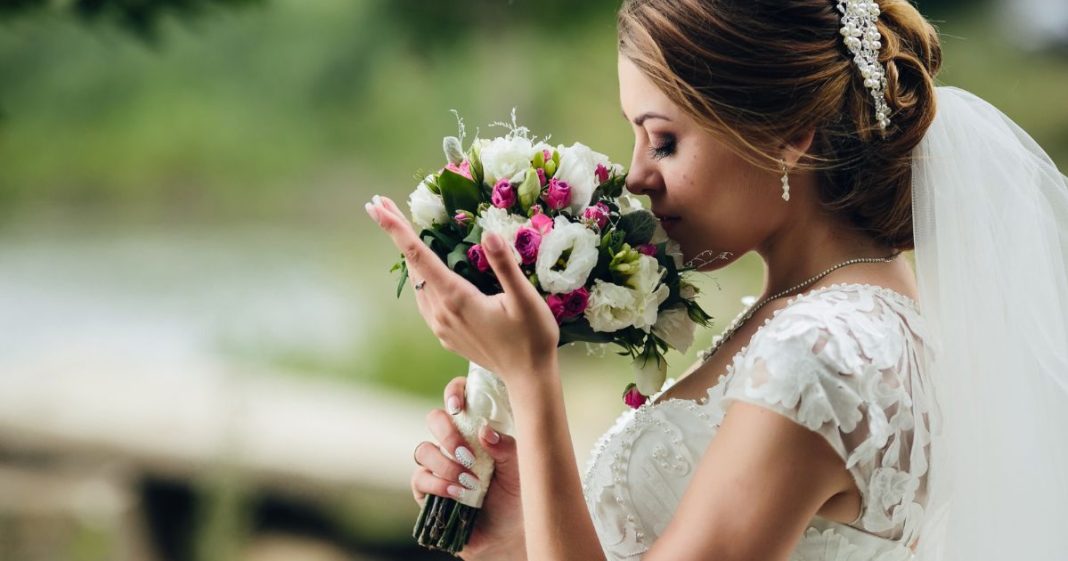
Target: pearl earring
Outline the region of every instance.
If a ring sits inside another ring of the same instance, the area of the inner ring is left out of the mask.
[[[781,166],[783,171],[782,182],[782,188],[783,190],[782,197],[784,201],[789,201],[790,196],[789,193],[790,188],[789,181],[789,176],[788,171],[785,160],[781,158]]]

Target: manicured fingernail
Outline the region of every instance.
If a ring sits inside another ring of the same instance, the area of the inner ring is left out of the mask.
[[[460,412],[460,408],[459,399],[455,396],[450,396],[447,401],[447,409],[450,414],[455,415]]]
[[[456,448],[454,455],[458,462],[466,468],[471,469],[473,466],[475,458],[470,450],[463,446],[460,446]]]
[[[449,485],[447,489],[448,494],[457,499],[463,499],[465,494],[465,490],[461,487],[453,485]]]
[[[371,203],[365,203],[365,209],[369,216],[377,223],[379,222],[377,210]]]
[[[476,477],[469,473],[464,472],[459,475],[459,482],[465,487],[469,489],[474,490],[479,487],[479,483]]]
[[[482,429],[483,433],[483,438],[492,444],[497,444],[500,440],[500,435],[495,430],[491,429],[488,425],[484,425]]]
[[[501,243],[500,239],[497,235],[493,234],[489,234],[484,236],[482,241],[484,246],[489,250],[494,252],[499,251],[501,247]]]
[[[374,205],[378,205],[381,204],[381,200],[379,194],[378,196],[377,194],[372,197],[372,201]]]

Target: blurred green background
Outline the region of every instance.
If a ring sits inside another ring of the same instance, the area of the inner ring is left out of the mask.
[[[441,163],[440,138],[457,131],[451,108],[463,115],[470,133],[517,110],[520,122],[560,143],[581,141],[629,165],[632,134],[619,112],[615,71],[615,0],[476,0],[449,2],[413,0],[0,1],[0,380],[0,391],[26,405],[0,415],[0,559],[416,559],[409,536],[417,509],[404,486],[425,410],[439,406],[443,384],[465,371],[465,362],[443,351],[420,319],[409,296],[393,299],[395,252],[360,208],[375,193],[403,202],[422,174]],[[1064,170],[1068,163],[1068,27],[1058,1],[964,2],[917,2],[942,32],[945,63],[940,83],[967,88],[993,103],[1030,132]],[[591,357],[585,348],[573,348],[562,358],[579,460],[622,408],[618,393],[631,375],[623,359]],[[701,278],[702,302],[717,320],[686,356],[670,356],[669,376],[677,376],[740,309],[740,296],[760,293],[761,264],[752,254],[730,268]],[[38,509],[19,492],[35,485],[97,488],[82,502]],[[300,423],[332,407],[353,417],[324,416],[321,427],[341,427],[299,453]],[[333,466],[334,451],[377,445],[378,432],[393,444]],[[381,423],[349,411],[376,403],[400,404]],[[228,455],[214,435],[261,453]],[[260,401],[282,404],[257,417]],[[404,473],[375,477],[376,469]]]

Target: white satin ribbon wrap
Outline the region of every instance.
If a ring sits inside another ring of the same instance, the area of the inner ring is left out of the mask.
[[[481,485],[479,489],[466,491],[464,498],[456,499],[460,503],[477,508],[481,507],[492,477],[494,466],[492,459],[480,444],[478,432],[484,419],[490,427],[500,433],[509,435],[513,434],[513,416],[505,385],[496,375],[471,361],[466,381],[464,410],[453,416],[453,422],[469,444],[475,458],[474,466],[469,470],[479,479]],[[450,451],[444,451],[447,456],[453,457]]]
[[[935,343],[928,366],[941,412],[941,432],[934,435],[930,473],[930,499],[916,557],[917,561],[1062,561],[1068,559],[1068,181],[1038,145],[1023,130],[986,101],[958,88],[938,87],[937,118],[914,153],[913,202],[917,274],[921,305]]]

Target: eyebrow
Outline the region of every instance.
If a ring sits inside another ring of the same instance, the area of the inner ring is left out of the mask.
[[[646,112],[634,119],[633,122],[636,126],[641,126],[648,119],[660,119],[671,122],[671,119],[661,114],[653,112]],[[627,114],[623,113],[624,118],[626,119],[626,115]]]

